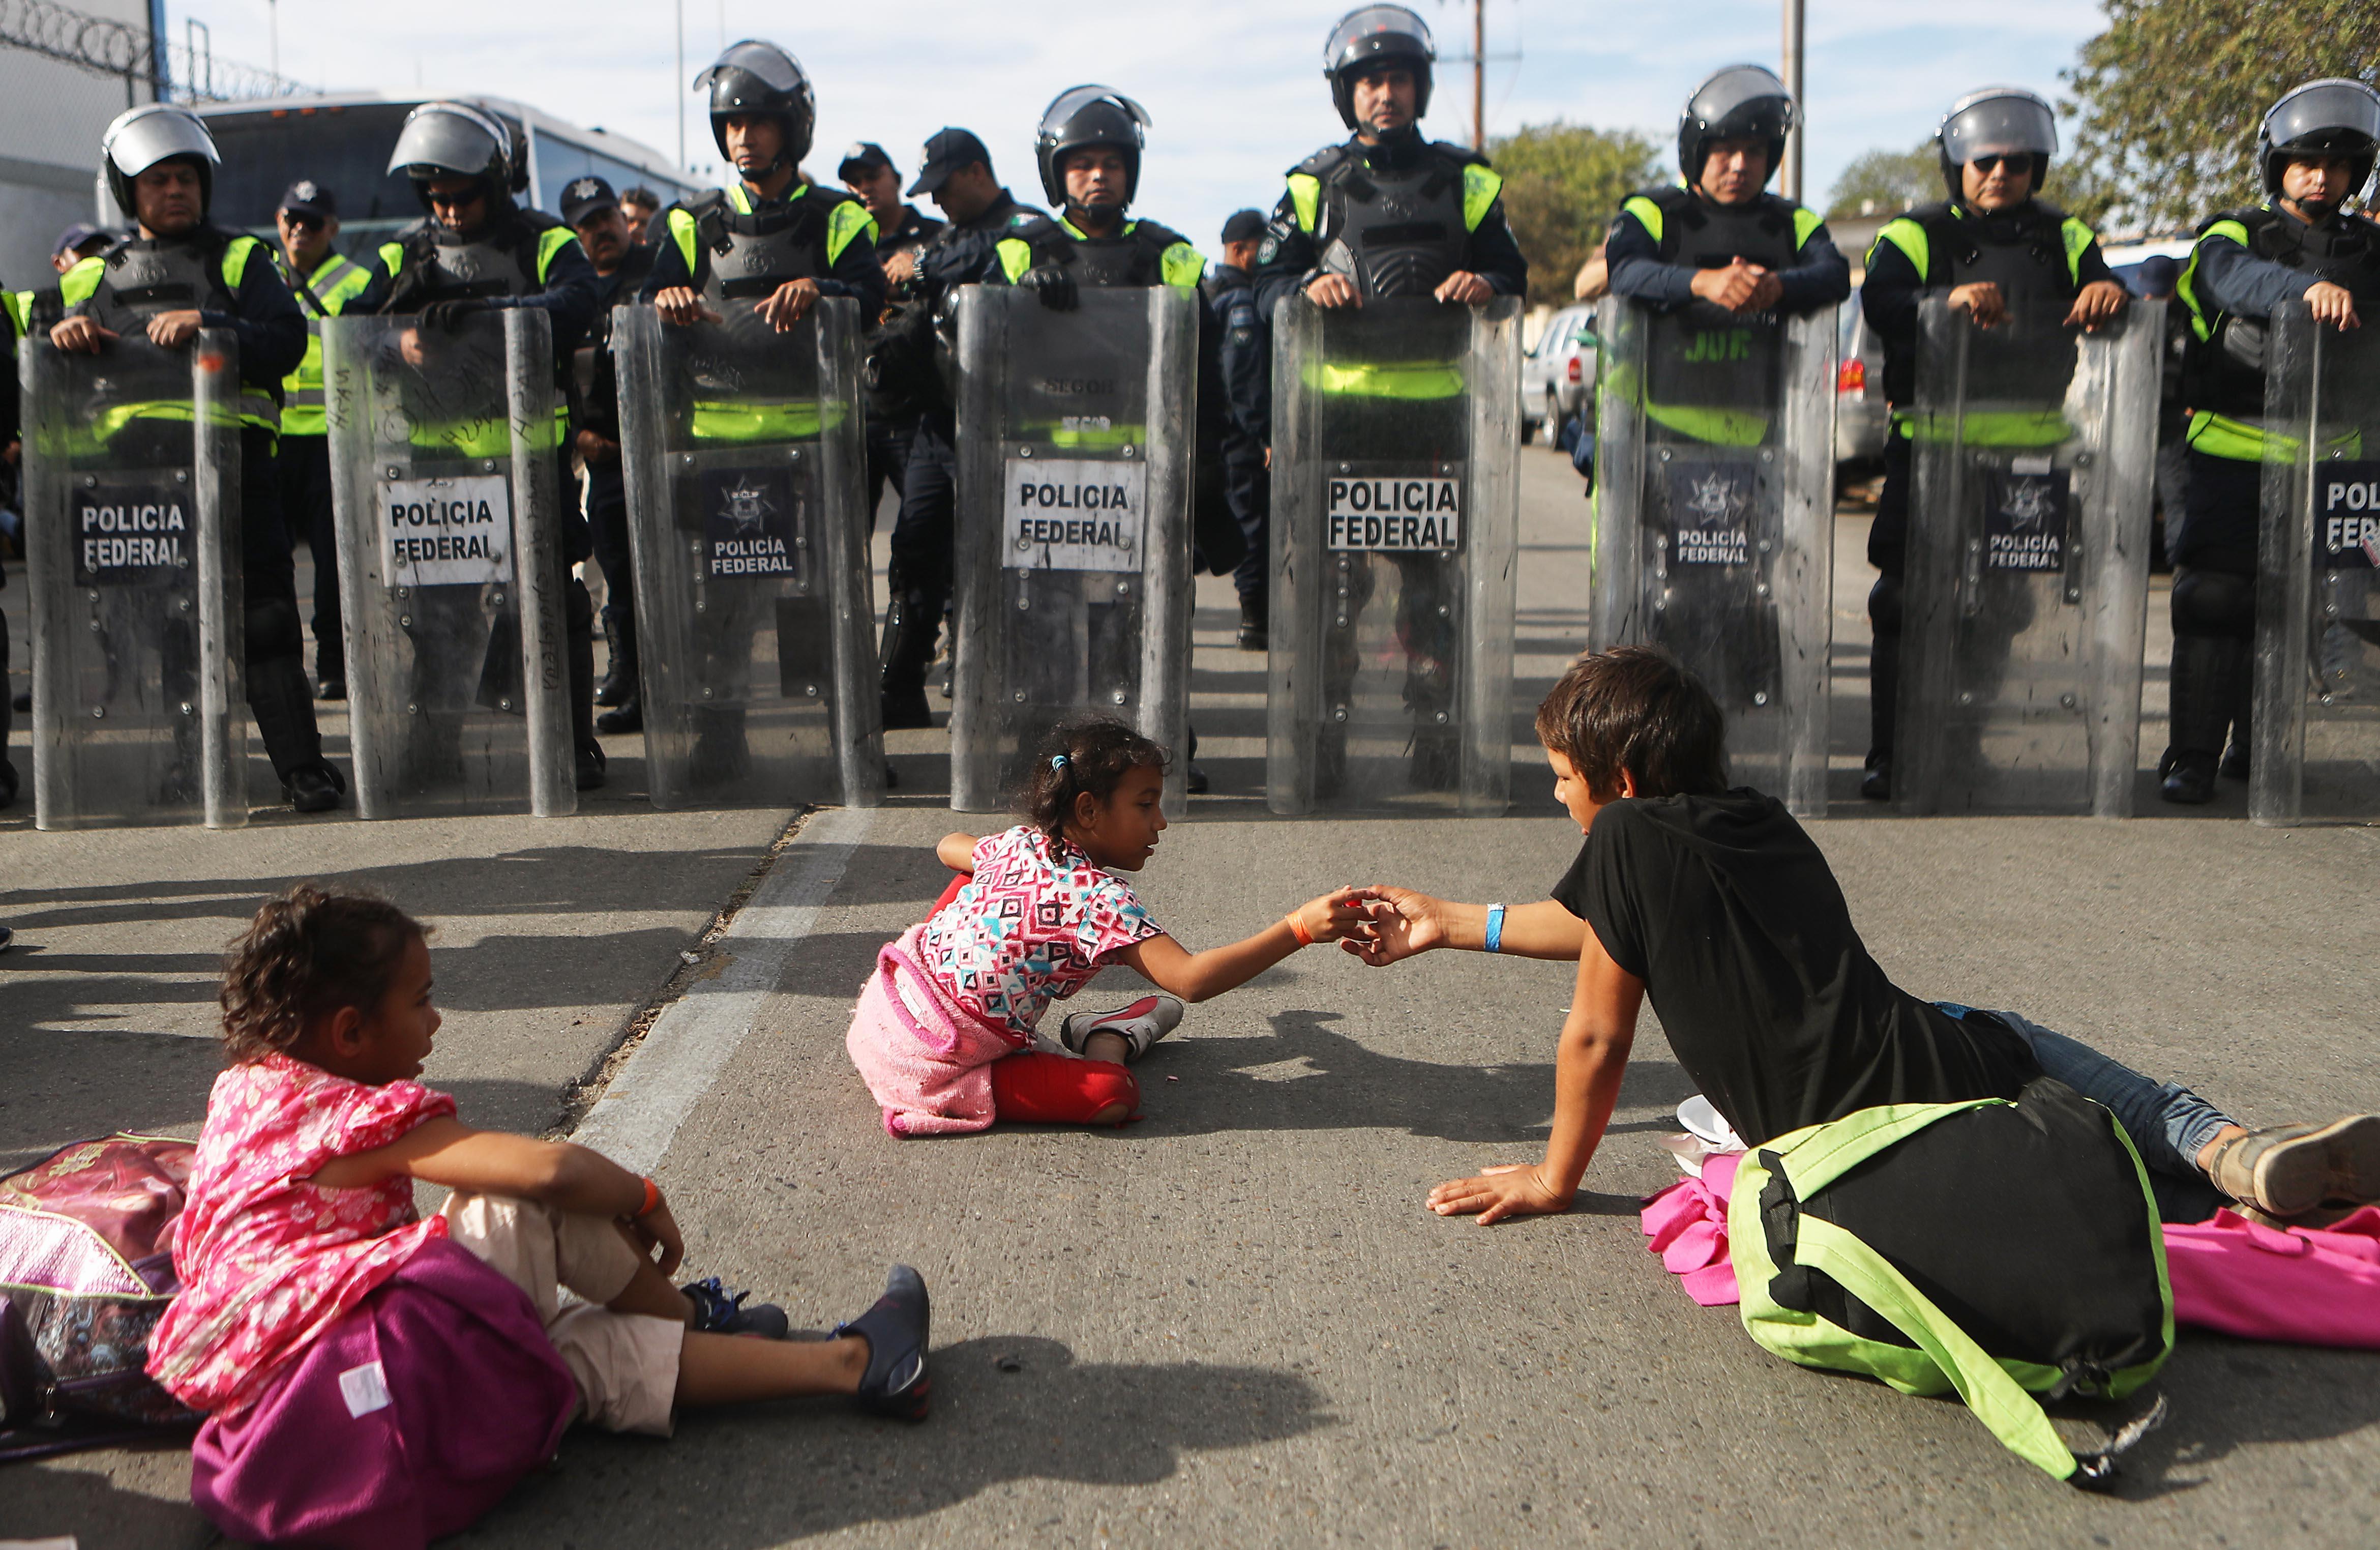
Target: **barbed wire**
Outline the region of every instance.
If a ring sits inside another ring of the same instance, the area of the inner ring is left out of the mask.
[[[310,93],[318,89],[259,67],[168,42],[158,47],[149,29],[84,13],[48,0],[0,0],[0,46],[24,49],[96,74],[147,82],[163,99],[180,102],[248,100]]]

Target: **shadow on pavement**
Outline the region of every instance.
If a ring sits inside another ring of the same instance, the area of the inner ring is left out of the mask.
[[[1078,1363],[1067,1345],[1031,1335],[974,1338],[934,1352],[936,1413],[917,1428],[853,1418],[840,1404],[787,1404],[689,1416],[670,1444],[578,1431],[565,1438],[558,1469],[527,1482],[464,1543],[599,1547],[674,1542],[742,1550],[862,1524],[913,1519],[983,1495],[1046,1479],[1112,1486],[1148,1485],[1176,1475],[1184,1451],[1236,1448],[1286,1440],[1333,1423],[1318,1389],[1295,1372],[1199,1363]],[[1055,1523],[1058,1507],[1029,1491],[1018,1492],[1011,1544]]]
[[[2197,1330],[2184,1330],[2157,1383],[2171,1407],[2168,1421],[2125,1457],[2117,1495],[2143,1500],[2196,1489],[2208,1482],[2211,1467],[2245,1448],[2325,1440],[2357,1433],[2380,1422],[2380,1353],[2256,1343]]]

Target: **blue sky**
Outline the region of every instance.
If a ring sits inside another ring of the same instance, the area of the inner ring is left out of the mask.
[[[882,141],[909,176],[924,136],[947,122],[976,128],[1018,197],[1038,201],[1030,139],[1042,106],[1066,86],[1098,80],[1138,98],[1154,117],[1140,207],[1211,250],[1223,216],[1243,204],[1270,206],[1288,165],[1342,133],[1319,75],[1320,48],[1342,0],[890,0],[837,6],[686,0],[686,70],[675,67],[674,7],[665,0],[532,0],[501,7],[461,0],[280,0],[279,29],[284,73],[336,89],[490,92],[525,100],[566,119],[623,131],[674,154],[684,102],[689,161],[715,162],[705,121],[686,85],[726,37],[768,36],[800,56],[817,84],[821,113],[812,172],[831,178],[841,146],[858,138]],[[2013,81],[2055,98],[2080,44],[2105,25],[2097,7],[2078,0],[2009,0],[1962,14],[1881,0],[1810,0],[1808,21],[1808,196],[1816,202],[1849,159],[1873,147],[1906,148],[1929,135],[1948,101],[1976,85]],[[1552,119],[1645,131],[1667,147],[1685,95],[1710,69],[1743,59],[1777,67],[1781,28],[1775,5],[1723,0],[1664,6],[1488,0],[1488,55],[1523,54],[1487,69],[1490,135]],[[170,29],[178,41],[185,15],[208,23],[218,54],[261,65],[268,59],[268,0],[169,0]],[[1468,139],[1469,68],[1447,66],[1426,128],[1439,139]],[[1468,51],[1471,6],[1418,0],[1444,55]]]

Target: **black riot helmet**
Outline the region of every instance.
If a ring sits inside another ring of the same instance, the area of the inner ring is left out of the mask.
[[[196,163],[200,186],[202,220],[211,207],[212,173],[222,159],[209,131],[197,116],[182,107],[152,103],[129,109],[114,119],[103,136],[102,148],[107,184],[121,212],[128,218],[137,219],[132,185],[141,172],[166,161],[186,159]]]
[[[1706,79],[1690,97],[1679,118],[1678,147],[1681,170],[1689,189],[1699,185],[1711,141],[1749,137],[1766,142],[1768,174],[1772,178],[1782,161],[1786,138],[1794,122],[1794,103],[1779,77],[1763,67],[1748,64],[1727,67]]]
[[[1334,27],[1325,49],[1325,71],[1336,107],[1349,130],[1359,128],[1353,102],[1353,82],[1369,69],[1383,65],[1398,65],[1412,70],[1416,81],[1415,119],[1427,115],[1433,83],[1434,44],[1427,26],[1415,12],[1397,5],[1369,5],[1350,12]]]
[[[725,139],[725,119],[739,116],[769,116],[777,118],[783,130],[779,165],[796,167],[811,148],[816,118],[815,96],[808,76],[796,59],[777,45],[759,40],[744,40],[728,48],[693,81],[695,91],[709,91],[710,125],[721,156],[732,162]]]
[[[1941,121],[1936,139],[1946,190],[1953,202],[1964,200],[1962,168],[1984,155],[2030,155],[2033,159],[2032,192],[2040,192],[2050,161],[2058,150],[2054,110],[2046,101],[2028,90],[2010,86],[1995,86],[1973,92],[1957,100]]]
[[[1087,84],[1064,91],[1046,110],[1036,136],[1036,153],[1042,188],[1050,205],[1061,208],[1067,204],[1062,161],[1070,152],[1096,146],[1114,148],[1123,153],[1127,165],[1125,205],[1135,200],[1146,128],[1152,120],[1138,104],[1110,88]]]
[[[409,178],[425,209],[429,208],[428,184],[441,177],[464,177],[480,178],[492,210],[528,185],[526,160],[516,154],[513,134],[500,118],[468,104],[438,100],[418,105],[407,116],[386,170],[391,173],[402,172]]]
[[[2279,197],[2282,189],[2282,173],[2287,160],[2302,156],[2332,156],[2349,159],[2355,169],[2350,197],[2361,192],[2369,182],[2380,143],[2380,94],[2361,81],[2334,78],[2301,84],[2285,94],[2263,117],[2254,154],[2263,187],[2269,196]]]

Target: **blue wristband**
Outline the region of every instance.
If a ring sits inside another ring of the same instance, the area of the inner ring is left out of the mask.
[[[1488,954],[1500,954],[1500,942],[1506,909],[1503,903],[1493,903],[1488,908],[1485,930],[1484,949]]]

